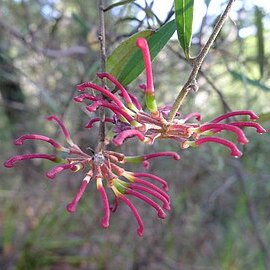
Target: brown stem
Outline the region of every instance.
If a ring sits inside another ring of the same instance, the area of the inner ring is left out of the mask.
[[[230,0],[226,7],[226,8],[214,27],[213,31],[208,40],[197,57],[193,59],[192,60],[193,68],[187,81],[181,90],[174,103],[171,111],[169,115],[169,121],[172,121],[183,102],[189,91],[189,90],[193,89],[197,90],[196,79],[197,75],[204,60],[215,40],[226,20],[233,5],[235,1],[236,0]]]
[[[100,59],[101,63],[100,66],[100,70],[101,72],[105,72],[106,68],[106,50],[105,29],[105,23],[104,4],[104,0],[97,0],[98,5],[99,17],[99,36],[98,36],[100,44]],[[105,111],[103,107],[100,107],[99,110],[100,123],[99,128],[99,142],[97,147],[96,152],[99,152],[103,150],[105,146]],[[101,83],[104,88],[105,86],[105,81],[101,79]]]

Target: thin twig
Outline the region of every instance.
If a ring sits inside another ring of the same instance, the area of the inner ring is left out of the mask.
[[[235,1],[236,0],[230,0],[226,7],[225,11],[222,14],[214,27],[213,31],[205,45],[197,57],[192,59],[193,68],[187,81],[181,90],[174,103],[171,111],[169,115],[169,121],[172,121],[183,102],[188,93],[191,89],[195,89],[195,91],[197,87],[196,82],[196,78],[200,69],[201,66],[204,60],[215,40],[226,20],[233,5]]]
[[[100,62],[101,60],[100,70],[101,72],[105,72],[106,68],[106,52],[105,27],[105,23],[104,4],[104,0],[98,0],[99,20],[99,36],[98,36],[100,44]],[[104,108],[100,107],[99,110],[100,123],[99,128],[99,142],[97,147],[96,152],[99,152],[104,149],[105,145],[105,112]],[[102,86],[106,88],[105,82],[104,80],[101,80]]]

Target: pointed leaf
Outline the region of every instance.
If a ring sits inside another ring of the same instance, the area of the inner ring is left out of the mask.
[[[186,58],[190,58],[189,50],[191,42],[192,34],[193,14],[193,12],[194,0],[174,0],[176,20],[178,39],[182,48],[183,48]]]
[[[123,85],[127,85],[139,76],[144,69],[144,64],[142,54],[140,50],[136,46],[136,39],[139,37],[144,37],[147,39],[149,48],[150,49],[151,59],[153,60],[156,56],[167,43],[175,31],[176,29],[175,22],[174,20],[167,23],[155,32],[150,30],[144,31],[132,36],[132,37],[125,41],[108,57],[106,65],[106,71],[110,73],[116,77]]]

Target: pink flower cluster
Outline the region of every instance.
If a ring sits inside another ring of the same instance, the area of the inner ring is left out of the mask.
[[[148,160],[158,157],[171,157],[177,161],[180,157],[175,152],[161,152],[140,156],[128,156],[112,151],[105,150],[101,152],[90,155],[82,151],[79,146],[73,142],[68,131],[62,122],[56,116],[52,116],[47,119],[52,120],[56,122],[61,128],[69,147],[65,147],[56,141],[46,136],[37,134],[27,134],[20,137],[15,141],[15,145],[23,145],[24,141],[28,140],[43,141],[52,145],[55,150],[56,154],[47,154],[37,153],[14,156],[5,162],[5,167],[11,168],[19,161],[33,159],[46,159],[59,164],[46,173],[47,178],[53,179],[64,170],[68,170],[76,172],[82,169],[87,169],[86,175],[82,181],[80,188],[73,200],[67,206],[67,210],[71,213],[75,212],[77,205],[85,191],[87,186],[91,182],[96,182],[97,189],[101,196],[104,210],[104,215],[101,221],[102,227],[107,228],[109,225],[110,211],[115,212],[119,201],[120,200],[126,204],[131,210],[138,223],[138,227],[137,232],[140,237],[143,233],[143,223],[141,217],[133,203],[127,197],[127,195],[135,197],[145,202],[155,209],[159,218],[165,218],[166,214],[163,210],[170,210],[170,200],[167,193],[168,189],[167,182],[158,176],[148,173],[141,172],[135,173],[126,170],[119,166],[119,164],[132,163],[143,163],[146,168],[150,165]],[[110,207],[106,191],[104,187],[104,182],[106,187],[112,190],[115,197],[114,207]],[[161,207],[155,200],[159,201],[162,205]]]
[[[107,138],[107,144],[111,142],[117,146],[122,145],[129,137],[136,137],[141,141],[152,145],[156,139],[175,139],[183,149],[190,147],[196,147],[209,142],[219,144],[229,148],[232,156],[238,157],[242,154],[235,143],[216,135],[224,131],[234,133],[238,143],[243,145],[249,142],[241,128],[250,127],[262,134],[267,131],[255,121],[259,118],[254,112],[247,110],[229,112],[221,115],[205,123],[201,123],[201,114],[193,112],[183,117],[176,116],[173,120],[169,121],[168,115],[172,106],[157,107],[155,97],[150,54],[146,40],[138,37],[136,45],[142,52],[146,70],[146,85],[140,85],[145,94],[144,101],[149,112],[145,112],[140,102],[121,85],[119,81],[108,73],[100,73],[96,75],[101,79],[105,79],[114,85],[119,91],[118,95],[103,87],[91,82],[82,83],[76,87],[82,93],[74,98],[75,102],[91,101],[86,107],[89,112],[94,112],[100,107],[108,109],[112,112],[112,117],[106,117],[105,122],[113,123],[112,136]],[[161,152],[140,156],[126,156],[120,153],[103,149],[95,152],[91,155],[83,152],[81,148],[72,141],[70,134],[62,122],[55,116],[51,116],[47,120],[54,121],[60,126],[68,145],[67,147],[44,135],[32,134],[23,135],[15,141],[15,145],[22,145],[25,140],[35,140],[47,142],[55,149],[55,154],[49,154],[37,153],[13,156],[4,163],[5,167],[11,168],[19,161],[39,158],[49,160],[58,164],[45,175],[52,180],[56,175],[64,170],[75,172],[85,169],[87,172],[75,197],[66,207],[69,212],[75,212],[77,205],[90,182],[95,182],[102,199],[104,210],[104,215],[100,224],[106,229],[109,225],[110,213],[116,211],[119,200],[123,202],[129,207],[138,223],[137,235],[142,236],[143,232],[143,223],[137,209],[128,197],[133,196],[145,202],[155,209],[159,218],[166,218],[165,210],[170,210],[170,199],[167,193],[168,187],[166,181],[153,174],[143,172],[135,173],[125,170],[121,165],[128,163],[142,163],[146,169],[150,166],[148,160],[158,157],[171,157],[176,160],[180,158],[178,154],[173,152]],[[105,186],[114,194],[114,205],[110,206]],[[93,118],[87,123],[86,128],[92,128],[94,123],[99,122],[100,118]],[[236,116],[249,116],[249,121],[234,121]],[[98,96],[84,91],[88,89],[93,90],[102,94]]]
[[[137,45],[141,50],[143,55],[146,71],[146,84],[139,86],[144,90],[145,96],[145,103],[150,113],[145,112],[138,100],[125,89],[116,78],[107,73],[100,73],[96,75],[102,79],[106,78],[120,90],[120,97],[115,96],[108,90],[91,82],[87,82],[77,86],[78,91],[83,91],[91,89],[99,92],[106,96],[107,100],[97,97],[85,92],[74,98],[75,102],[82,102],[85,100],[89,100],[93,102],[85,108],[89,111],[92,112],[101,107],[107,108],[111,110],[115,116],[114,119],[106,117],[106,121],[111,122],[115,124],[114,132],[115,136],[111,141],[116,145],[121,145],[128,138],[136,136],[141,141],[151,144],[157,139],[173,139],[179,142],[181,148],[186,148],[190,146],[195,147],[210,142],[223,145],[230,149],[232,156],[238,157],[242,154],[235,143],[223,138],[217,137],[216,134],[225,131],[231,132],[235,134],[237,138],[237,142],[243,145],[249,143],[242,129],[244,127],[251,127],[261,134],[267,132],[262,126],[255,121],[259,118],[254,112],[247,110],[237,111],[225,113],[206,123],[200,123],[201,119],[201,115],[196,112],[191,113],[179,119],[175,118],[169,122],[167,117],[171,107],[165,106],[158,108],[155,100],[151,61],[150,55],[147,43],[144,38],[137,38]],[[235,121],[228,123],[223,122],[235,116],[249,116],[251,121]],[[100,119],[96,118],[87,123],[87,127],[92,127],[92,124]],[[191,118],[196,118],[197,122],[190,122]]]

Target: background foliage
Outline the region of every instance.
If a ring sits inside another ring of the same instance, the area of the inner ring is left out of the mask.
[[[80,184],[81,177],[64,173],[52,182],[47,180],[43,173],[49,165],[45,162],[40,163],[28,162],[11,171],[0,167],[0,263],[2,269],[196,269],[270,269],[270,221],[269,203],[270,199],[269,164],[270,138],[268,134],[262,136],[247,130],[250,143],[243,149],[244,155],[239,161],[231,158],[226,149],[212,145],[185,151],[180,150],[176,143],[160,142],[154,145],[155,150],[165,149],[177,151],[183,159],[177,163],[162,161],[153,163],[150,170],[168,180],[173,209],[165,221],[156,220],[155,214],[143,205],[139,205],[146,227],[145,236],[140,240],[136,235],[136,225],[132,221],[129,211],[119,211],[112,217],[110,228],[106,230],[99,228],[101,206],[97,195],[90,187],[74,215],[66,214],[65,207]],[[96,144],[96,130],[86,131],[83,127],[88,117],[78,105],[70,101],[75,92],[74,85],[87,80],[96,80],[95,73],[99,67],[99,57],[97,35],[97,9],[95,1],[47,0],[1,0],[0,7],[0,118],[1,163],[21,149],[13,147],[11,139],[26,132],[45,134],[57,137],[58,131],[44,121],[46,115],[55,114],[62,116],[67,123],[76,141],[85,148]],[[229,109],[249,109],[261,114],[261,122],[268,131],[270,118],[269,41],[269,16],[264,9],[246,1],[238,1],[232,17],[226,24],[202,67],[198,80],[200,92],[190,94],[182,108],[182,114],[194,111],[200,111],[206,120]],[[128,4],[114,8],[106,13],[107,50],[109,54],[119,43],[140,30],[157,29],[172,18],[173,12],[169,11],[162,21],[153,11],[152,4],[157,1],[132,1]],[[158,55],[153,65],[157,99],[160,104],[170,104],[185,81],[191,68],[185,61],[184,53],[174,37]],[[194,32],[190,55],[195,55],[211,32],[217,16],[206,14],[199,29]],[[137,145],[136,140],[132,140],[121,149],[128,154],[152,152],[153,147]],[[138,84],[145,79],[143,74],[129,86],[131,92],[138,94]],[[43,146],[27,144],[27,152]],[[212,2],[204,0],[206,5]]]

